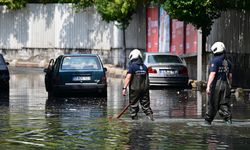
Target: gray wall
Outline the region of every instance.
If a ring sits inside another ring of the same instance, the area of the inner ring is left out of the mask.
[[[250,73],[250,11],[240,11],[233,10],[225,12],[224,12],[221,17],[222,18],[217,19],[212,27],[212,30],[210,35],[208,36],[207,41],[207,50],[209,50],[212,44],[216,41],[221,41],[225,43],[227,54],[229,59],[232,61],[233,65],[233,85],[235,86],[239,86],[247,88],[250,88],[250,77],[249,79]],[[207,55],[207,59],[209,60],[211,59],[211,55]]]
[[[94,8],[89,8],[81,12],[76,13],[70,4],[28,4],[25,8],[18,10],[9,10],[4,6],[0,6],[0,53],[4,53],[4,57],[9,61],[30,60],[34,57],[43,59],[44,62],[49,58],[58,56],[59,54],[75,52],[80,53],[86,53],[91,52],[100,54],[105,63],[122,64],[123,57],[124,57],[120,50],[122,46],[122,32],[117,28],[113,22],[109,23],[104,22]],[[146,31],[146,22],[145,9],[140,9],[138,13],[134,15],[130,25],[126,31],[126,43],[128,50],[135,48],[145,49],[146,45],[146,41],[145,37]]]

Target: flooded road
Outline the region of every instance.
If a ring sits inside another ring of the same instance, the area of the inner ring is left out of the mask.
[[[42,69],[10,68],[11,75],[9,96],[1,93],[0,102],[0,149],[103,149],[132,149],[193,149],[249,149],[250,143],[250,100],[246,98],[242,101],[237,100],[232,95],[233,117],[233,125],[225,125],[219,115],[215,120],[211,126],[203,126],[203,118],[206,108],[206,94],[191,90],[167,89],[163,89],[155,88],[150,90],[150,94],[151,106],[154,112],[155,121],[153,122],[146,119],[143,113],[139,113],[139,120],[135,121],[131,120],[127,111],[120,120],[114,119],[128,103],[128,99],[121,96],[122,80],[111,78],[108,79],[108,94],[107,98],[90,97],[72,98],[68,97],[64,98],[48,99],[44,84],[44,74]]]

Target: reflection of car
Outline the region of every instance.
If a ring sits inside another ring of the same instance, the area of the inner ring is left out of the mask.
[[[186,87],[188,84],[189,77],[188,76],[188,72],[185,61],[180,58],[179,56],[171,54],[165,53],[145,53],[144,58],[144,62],[148,69],[149,74],[150,86],[171,86]]]
[[[46,90],[49,95],[58,95],[62,93],[70,93],[87,94],[92,92],[99,95],[103,96],[107,96],[107,90],[106,73],[107,69],[103,67],[103,65],[98,55],[92,54],[65,54],[67,55],[62,55],[58,57],[55,61],[52,58],[48,66],[49,67],[43,70],[46,72],[45,78],[45,82]]]
[[[9,63],[7,62],[5,62],[5,60],[2,54],[0,54],[0,91],[9,91],[9,79],[10,81],[9,71],[7,65],[9,65]]]

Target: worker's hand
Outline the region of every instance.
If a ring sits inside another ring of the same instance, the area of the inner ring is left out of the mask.
[[[122,95],[125,96],[126,96],[126,89],[123,89],[122,91]]]
[[[207,94],[210,94],[211,93],[210,88],[211,87],[207,86],[206,91]]]

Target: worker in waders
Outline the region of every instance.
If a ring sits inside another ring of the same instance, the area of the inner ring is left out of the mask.
[[[143,111],[147,116],[147,118],[153,121],[153,113],[150,107],[149,90],[149,84],[148,71],[142,60],[142,55],[141,53],[137,48],[130,52],[129,59],[130,60],[127,73],[124,82],[122,93],[124,97],[126,94],[127,86],[129,89],[129,97],[130,109],[131,117],[134,121],[138,119],[139,106],[139,102]]]
[[[231,118],[232,120],[232,116],[230,108],[230,102],[231,86],[232,78],[231,65],[230,61],[226,59],[225,52],[225,45],[221,42],[215,42],[211,48],[212,53],[213,52],[214,56],[210,64],[210,71],[208,79],[206,91],[208,95],[208,109],[205,116],[205,123],[210,125],[217,113],[218,112],[221,117],[223,117],[224,121],[228,124],[232,123]]]

